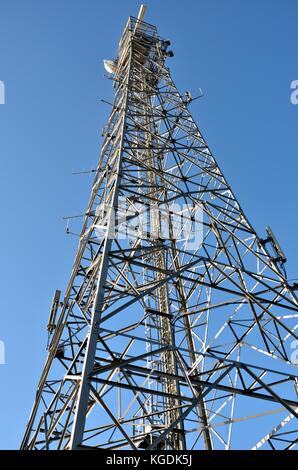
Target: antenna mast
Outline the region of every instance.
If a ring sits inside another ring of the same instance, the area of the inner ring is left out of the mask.
[[[48,354],[22,444],[22,449],[158,449],[173,450],[196,449],[293,449],[298,441],[297,426],[297,365],[293,359],[293,344],[297,339],[298,301],[284,273],[285,257],[272,231],[268,229],[268,239],[262,240],[249,222],[190,113],[191,94],[181,95],[173,82],[166,60],[174,54],[169,50],[170,42],[159,37],[156,27],[144,21],[146,7],[142,4],[137,18],[129,17],[121,37],[117,57],[104,63],[113,80],[115,97],[110,116],[103,133],[104,141],[68,286],[63,296],[56,290],[50,314]]]

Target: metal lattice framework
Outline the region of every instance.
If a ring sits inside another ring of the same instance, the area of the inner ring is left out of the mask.
[[[104,134],[104,141],[69,283],[62,303],[57,296],[52,308],[60,314],[49,324],[50,340],[47,358],[37,391],[35,402],[22,444],[22,449],[72,449],[87,448],[124,449],[214,449],[255,448],[293,449],[298,439],[297,367],[291,357],[297,336],[298,305],[294,290],[287,281],[284,270],[284,260],[273,237],[260,239],[243,212],[189,111],[189,101],[177,91],[165,62],[168,43],[159,38],[156,28],[130,16],[121,38],[113,77],[115,100]],[[190,237],[174,237],[176,207],[183,207],[183,216],[192,223],[198,222],[197,205],[203,209],[202,241],[190,249]],[[124,237],[120,201],[126,201],[131,227],[144,208],[150,208],[151,232],[147,233],[137,227],[130,237]],[[169,211],[168,234],[162,234],[161,206]]]

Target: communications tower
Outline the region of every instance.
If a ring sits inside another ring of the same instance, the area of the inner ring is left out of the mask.
[[[240,449],[293,449],[298,441],[297,354],[298,343],[297,330],[298,305],[295,293],[297,286],[289,284],[285,271],[286,257],[269,226],[265,237],[259,237],[244,213],[189,111],[189,106],[193,99],[190,93],[179,94],[165,61],[172,55],[169,42],[158,35],[156,27],[144,21],[145,6],[141,6],[138,18],[130,17],[124,29],[115,58],[104,63],[115,90],[115,97],[110,116],[103,132],[104,140],[68,286],[64,295],[56,290],[50,314],[48,354],[37,390],[34,404],[22,443],[22,449],[125,449],[129,450]]]

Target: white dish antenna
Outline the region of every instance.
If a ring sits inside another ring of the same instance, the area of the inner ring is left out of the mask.
[[[111,60],[103,60],[105,69],[108,73],[114,74],[115,73],[117,69],[117,65],[116,65],[115,61]]]

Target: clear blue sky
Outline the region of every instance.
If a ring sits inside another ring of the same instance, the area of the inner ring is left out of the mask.
[[[72,176],[72,172],[95,167],[101,146],[101,129],[108,117],[109,107],[100,102],[101,98],[112,100],[111,83],[103,77],[102,60],[113,56],[128,15],[136,16],[141,2],[133,0],[0,0],[0,78],[6,85],[6,104],[0,106],[1,202],[1,298],[0,339],[6,343],[6,365],[0,365],[0,448],[17,448],[26,424],[45,357],[46,327],[52,295],[56,288],[64,289],[69,278],[77,240],[66,234],[63,216],[84,213],[91,183],[90,175]],[[157,25],[161,36],[170,38],[175,55],[168,62],[180,91],[190,90],[194,95],[201,86],[205,96],[191,105],[193,114],[227,178],[252,223],[262,236],[267,223],[273,228],[288,258],[288,278],[298,278],[297,253],[297,140],[298,106],[290,103],[290,83],[298,77],[297,49],[298,37],[298,2],[294,0],[175,0],[148,0],[147,21]]]

